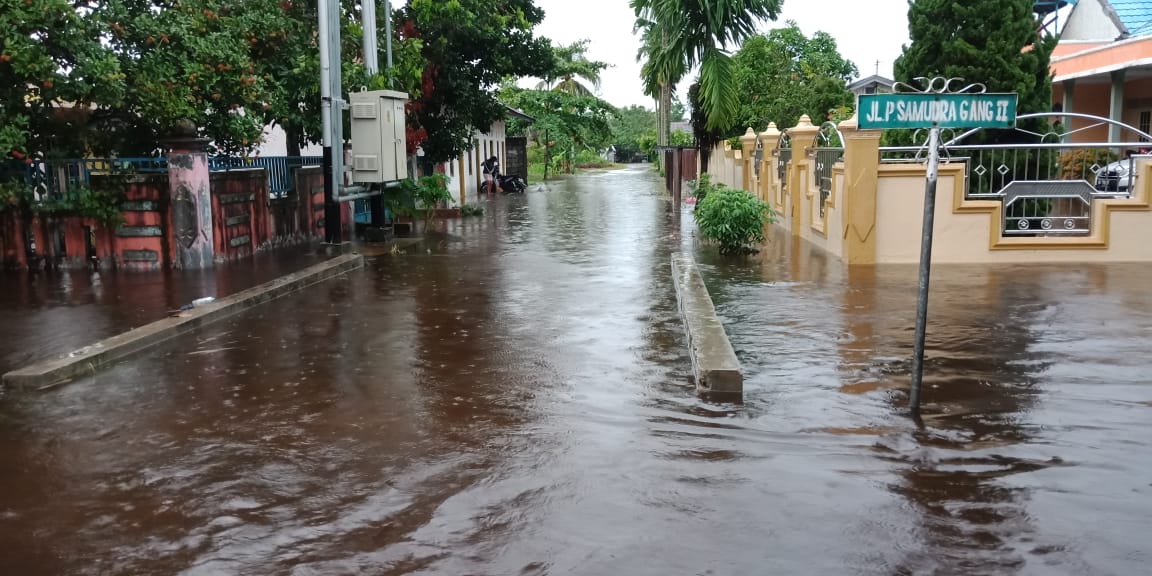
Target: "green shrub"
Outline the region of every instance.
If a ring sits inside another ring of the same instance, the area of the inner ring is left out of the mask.
[[[416,202],[419,202],[424,211],[426,219],[430,221],[434,216],[436,210],[442,202],[451,201],[452,197],[448,189],[448,177],[440,172],[432,175],[422,177],[417,180],[403,180],[398,188],[388,189],[383,195],[385,206],[393,213],[399,216],[412,217],[417,213]]]
[[[704,239],[719,243],[720,254],[749,253],[753,245],[764,242],[765,238],[763,231],[766,224],[774,221],[774,214],[770,206],[757,197],[743,190],[732,189],[722,184],[710,185],[711,189],[707,191],[704,199],[698,202],[695,212],[695,220]]]
[[[710,174],[704,172],[698,180],[692,180],[687,182],[691,197],[695,198],[698,206],[706,197],[709,193],[718,189],[725,185],[712,182]]]
[[[461,212],[462,216],[466,217],[473,216],[478,216],[483,215],[485,209],[481,206],[473,204],[465,204],[461,206]]]

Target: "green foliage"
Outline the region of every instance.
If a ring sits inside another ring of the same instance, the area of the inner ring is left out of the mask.
[[[425,218],[430,221],[434,217],[436,209],[440,207],[441,203],[451,201],[452,197],[448,189],[448,177],[440,172],[432,175],[422,177],[417,180],[405,180],[401,182],[401,187],[424,210]]]
[[[55,112],[54,102],[63,101],[81,104],[96,102],[117,106],[125,95],[124,77],[115,57],[101,45],[101,23],[99,19],[81,17],[70,0],[0,0],[0,71],[0,160],[10,156],[18,159],[58,147],[62,136],[74,133]]]
[[[600,72],[609,67],[608,63],[586,59],[587,49],[590,40],[584,39],[568,45],[553,47],[552,52],[553,65],[551,69],[543,76],[543,80],[536,86],[536,90],[557,90],[578,96],[594,96],[593,91],[582,83],[581,79],[594,87],[600,87]]]
[[[670,134],[670,145],[675,146],[691,147],[696,145],[695,137],[689,132],[682,130],[676,130]]]
[[[692,108],[691,121],[695,143],[699,149],[701,171],[706,173],[713,147],[723,139],[726,131],[712,126],[701,102],[701,86],[698,81],[689,88],[688,97]]]
[[[508,106],[519,109],[536,120],[531,126],[513,121],[510,133],[527,133],[534,143],[542,149],[544,154],[543,163],[546,168],[544,176],[557,165],[553,163],[559,161],[562,171],[572,173],[576,160],[576,155],[583,150],[599,151],[607,147],[612,141],[612,122],[618,113],[612,105],[594,96],[581,96],[554,90],[524,90],[507,82],[501,89],[500,98]]]
[[[989,92],[1014,92],[1019,95],[1018,114],[1051,111],[1051,86],[1050,57],[1056,43],[1055,36],[1041,36],[1031,0],[971,0],[963,3],[950,0],[913,0],[909,5],[908,15],[911,44],[907,45],[894,65],[896,80],[916,86],[915,77],[956,77],[984,84]],[[1031,139],[1023,132],[1012,130],[988,130],[965,142],[1005,143],[1026,142]],[[1041,121],[1021,122],[1021,128],[1043,133]],[[903,143],[912,143],[909,136]]]
[[[629,0],[637,18],[636,29],[641,32],[642,76],[647,94],[655,95],[661,86],[675,85],[691,70],[699,66],[700,104],[707,127],[712,130],[725,130],[735,122],[741,96],[736,90],[734,65],[727,50],[754,34],[760,21],[777,18],[781,8],[782,0]]]
[[[774,221],[774,214],[770,206],[757,197],[743,190],[732,189],[720,184],[713,185],[706,183],[705,188],[709,188],[703,199],[698,202],[694,215],[702,236],[706,239],[718,243],[721,255],[748,252],[752,246],[764,242],[764,226]]]
[[[1107,149],[1075,149],[1062,154],[1060,160],[1061,172],[1061,179],[1068,180],[1078,180],[1092,174],[1090,169],[1093,165],[1103,167],[1120,159],[1119,155]]]
[[[461,211],[461,215],[465,217],[481,216],[484,212],[484,208],[481,206],[473,204],[464,204],[460,206]]]
[[[123,193],[113,188],[103,188],[73,187],[60,195],[50,197],[32,206],[34,212],[43,215],[66,216],[74,216],[93,219],[109,225],[118,225],[123,219],[120,207],[124,197]]]
[[[855,98],[845,84],[858,74],[856,65],[841,56],[835,39],[825,32],[818,31],[810,38],[805,36],[794,21],[788,21],[786,27],[774,29],[767,34],[754,36],[746,40],[733,58],[735,64],[736,90],[743,96],[735,124],[728,127],[728,133],[741,132],[749,126],[761,132],[770,120],[782,128],[794,126],[802,114],[808,114],[814,123],[819,124],[831,118],[832,111],[852,107]]]
[[[32,190],[21,181],[11,180],[0,180],[0,214],[9,211],[16,211],[30,207],[33,200]]]
[[[421,54],[426,62],[423,72],[421,96],[410,108],[408,120],[417,133],[426,133],[426,139],[421,144],[426,158],[433,162],[449,161],[470,148],[474,129],[487,130],[492,123],[505,117],[504,107],[495,94],[495,89],[504,78],[526,76],[547,77],[554,66],[553,53],[548,40],[534,36],[532,29],[543,20],[544,12],[529,0],[411,0],[400,10],[399,25],[402,38],[419,38],[422,42]]]
[[[612,118],[610,122],[613,134],[613,144],[616,149],[616,156],[618,162],[631,162],[649,158],[655,144],[656,122],[656,116],[655,112],[641,106],[632,105],[618,110],[618,115]]]
[[[713,183],[709,173],[702,173],[698,179],[687,182],[690,193],[697,201],[697,205],[705,199],[710,193],[726,186],[721,183]]]
[[[127,187],[127,174],[114,174],[93,177],[90,185],[73,185],[63,192],[37,199],[32,188],[20,179],[10,179],[0,182],[0,213],[7,211],[16,211],[45,216],[90,218],[110,226],[119,225],[123,220],[121,206],[124,200]]]
[[[320,140],[319,57],[315,0],[248,0],[242,3],[213,0],[105,0],[101,2],[73,2],[69,0],[0,0],[0,151],[0,156],[37,158],[149,154],[174,130],[188,125],[214,142],[219,153],[244,155],[258,145],[265,125],[278,124],[288,133],[290,152],[308,141]],[[548,40],[533,37],[531,30],[544,15],[530,0],[415,0],[390,14],[378,11],[379,45],[384,45],[387,19],[395,21],[393,71],[369,77],[361,61],[362,32],[358,0],[341,0],[342,77],[345,91],[391,87],[409,93],[414,131],[433,160],[447,159],[468,146],[474,127],[485,129],[505,114],[491,90],[506,75],[546,74],[552,64]]]

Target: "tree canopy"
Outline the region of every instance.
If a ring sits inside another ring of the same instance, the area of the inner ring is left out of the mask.
[[[736,91],[733,62],[728,50],[754,34],[758,24],[765,20],[774,20],[780,11],[783,0],[631,0],[630,4],[637,18],[636,27],[642,34],[641,57],[645,60],[642,72],[648,94],[656,94],[658,88],[678,83],[689,70],[699,66],[699,103],[709,128],[723,130],[736,121],[741,95]]]
[[[794,21],[788,21],[786,26],[747,39],[733,58],[737,90],[742,96],[734,125],[726,127],[727,136],[751,126],[758,131],[764,129],[770,120],[782,127],[794,126],[802,114],[808,114],[816,124],[827,119],[831,110],[854,104],[854,98],[846,86],[858,73],[857,66],[840,54],[835,39],[821,30],[809,37],[805,36]]]
[[[574,94],[559,90],[526,90],[507,82],[501,89],[500,98],[508,106],[521,110],[535,120],[531,125],[515,120],[510,127],[510,133],[520,133],[528,135],[536,145],[544,150],[545,176],[555,157],[559,157],[570,170],[578,153],[584,151],[598,152],[608,147],[613,142],[613,123],[619,120],[617,109],[598,97]]]
[[[655,111],[637,105],[633,105],[618,109],[618,115],[612,118],[611,126],[613,134],[613,145],[616,149],[616,158],[620,161],[634,161],[649,157],[655,144],[656,126],[657,120]]]
[[[600,81],[600,73],[610,65],[604,62],[588,60],[587,55],[589,40],[585,39],[568,45],[553,47],[553,67],[535,88],[545,90],[557,89],[576,95],[588,96],[593,95],[592,89],[585,85],[585,82],[593,88],[599,87]]]
[[[491,124],[505,116],[504,105],[496,98],[496,89],[506,77],[548,77],[555,66],[550,41],[534,35],[533,28],[543,20],[544,12],[529,0],[411,0],[401,13],[401,35],[406,38],[419,38],[423,43],[421,54],[424,60],[420,98],[411,105],[408,120],[415,132],[410,133],[423,148],[426,159],[435,162],[450,160],[470,148],[475,129],[486,131]]]
[[[940,76],[984,84],[989,92],[1016,92],[1019,96],[1018,110],[1019,114],[1051,111],[1051,85],[1050,58],[1056,42],[1056,37],[1042,35],[1034,13],[1032,0],[971,0],[967,2],[955,2],[951,0],[912,0],[908,11],[910,42],[895,63],[895,80],[916,86],[915,78]],[[1022,135],[1018,131],[987,134],[993,140],[1015,139]]]
[[[246,154],[258,145],[264,128],[276,123],[289,134],[290,146],[320,139],[319,62],[315,0],[248,0],[239,3],[216,0],[102,0],[94,3],[65,0],[0,0],[0,137],[0,154],[8,157],[149,154],[176,126],[191,123],[223,153]],[[377,13],[382,46],[388,17],[395,23],[392,87],[409,93],[411,100],[408,122],[413,146],[422,145],[429,159],[446,160],[469,148],[474,129],[485,130],[506,112],[494,95],[499,82],[509,76],[547,76],[555,66],[549,41],[532,34],[544,13],[529,0],[412,0],[391,14]],[[342,0],[341,30],[343,91],[390,86],[384,74],[368,77],[360,57],[363,30],[359,22],[360,0]]]

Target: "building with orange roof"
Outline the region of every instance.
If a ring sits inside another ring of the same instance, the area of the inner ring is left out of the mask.
[[[1101,116],[1133,126],[1146,133],[1152,134],[1152,0],[1077,0],[1061,32],[1059,42],[1052,55],[1053,98],[1060,111]],[[1111,142],[1140,140],[1139,136],[1118,126],[1103,125],[1087,128],[1093,122],[1069,117],[1068,130],[1089,128],[1071,135],[1071,140],[1078,142]]]

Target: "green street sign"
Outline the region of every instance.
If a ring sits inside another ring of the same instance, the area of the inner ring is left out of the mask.
[[[860,129],[977,128],[1014,128],[1016,120],[1017,94],[1011,93],[987,94],[893,93],[883,94],[866,94],[859,97],[858,125]]]

